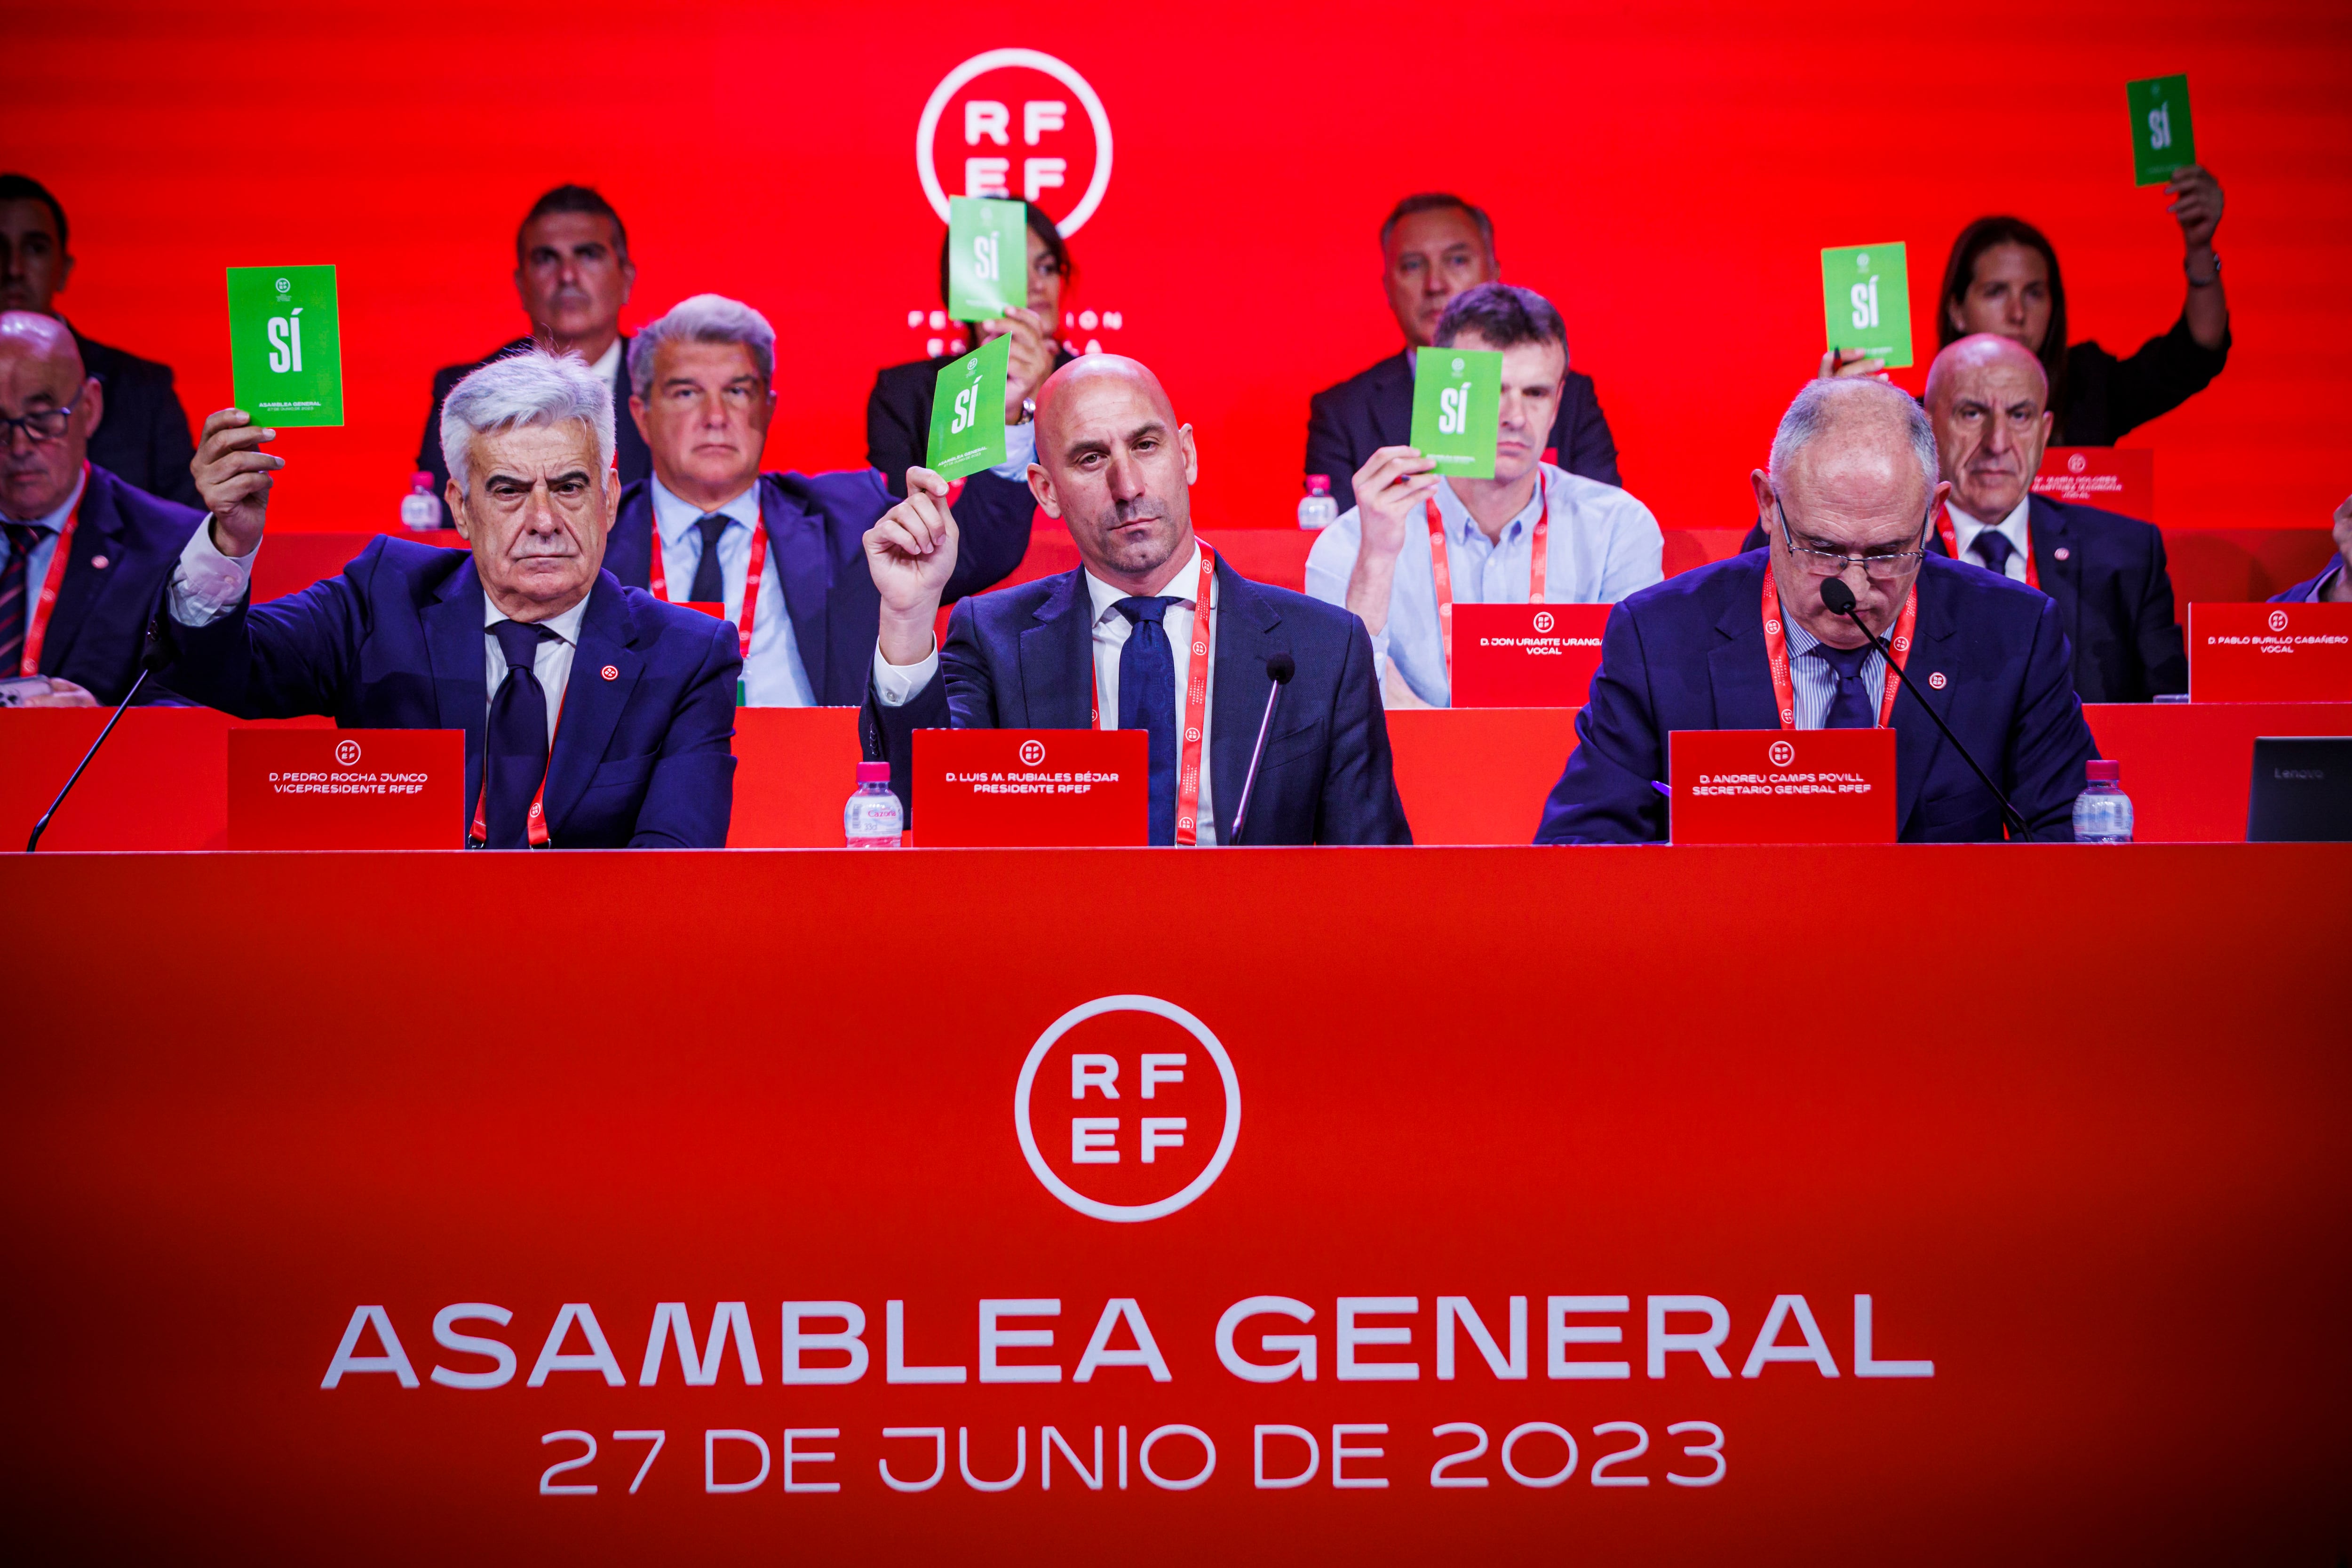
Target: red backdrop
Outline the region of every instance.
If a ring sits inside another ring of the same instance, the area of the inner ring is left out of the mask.
[[[0,160],[49,181],[71,211],[80,269],[60,307],[93,335],[173,363],[192,410],[227,401],[224,265],[329,260],[342,267],[351,426],[288,437],[282,524],[371,528],[393,519],[424,417],[428,372],[514,336],[510,235],[530,198],[562,179],[595,183],[625,215],[641,269],[629,323],[703,289],[751,300],[790,337],[772,461],[810,468],[862,461],[864,401],[875,368],[922,351],[907,311],[935,304],[938,223],[919,187],[912,148],[924,100],[955,65],[988,48],[1026,45],[1069,61],[1102,97],[1117,152],[1100,208],[1073,242],[1085,276],[1072,306],[1118,311],[1123,326],[1097,335],[1154,363],[1202,437],[1202,516],[1215,524],[1286,523],[1297,488],[1307,395],[1396,347],[1377,282],[1373,229],[1398,194],[1447,185],[1492,207],[1508,277],[1550,293],[1568,316],[1576,364],[1596,376],[1633,489],[1673,527],[1733,523],[1773,418],[1821,347],[1819,247],[1904,238],[1916,293],[1933,290],[1950,237],[1972,216],[2011,209],[2046,226],[2066,264],[2075,333],[2125,352],[2171,322],[2182,298],[2178,235],[2157,192],[2131,187],[2123,81],[2182,69],[2191,76],[2197,145],[2230,197],[2222,231],[2237,347],[2214,389],[2128,440],[2158,447],[2163,521],[2206,526],[2318,526],[2352,480],[2340,366],[2351,346],[2352,206],[2334,150],[2352,142],[2352,14],[2319,0],[2050,6],[1994,26],[1877,5],[1425,7],[1389,5],[1083,9],[1016,24],[933,3],[856,6],[283,7],[243,14],[88,0],[11,16],[15,76],[0,112]]]

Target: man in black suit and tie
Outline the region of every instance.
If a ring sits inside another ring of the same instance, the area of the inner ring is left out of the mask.
[[[1492,221],[1483,210],[1449,193],[1408,195],[1381,227],[1384,285],[1391,310],[1407,341],[1405,350],[1311,398],[1305,473],[1328,477],[1339,512],[1355,505],[1351,478],[1380,447],[1410,445],[1414,354],[1431,345],[1437,324],[1453,297],[1472,287],[1499,279]],[[1614,486],[1622,485],[1614,444],[1590,377],[1570,369],[1544,459],[1570,472]]]
[[[943,480],[925,468],[910,470],[908,496],[864,536],[866,556],[882,605],[864,727],[868,756],[891,760],[896,785],[907,795],[913,731],[927,728],[1086,728],[1097,713],[1102,726],[1145,730],[1150,764],[1150,842],[1160,845],[1405,844],[1411,837],[1396,792],[1370,639],[1360,619],[1343,608],[1242,578],[1195,540],[1188,494],[1198,470],[1193,437],[1152,373],[1130,358],[1087,355],[1056,372],[1040,390],[1030,489],[1040,508],[1066,523],[1084,563],[1075,571],[958,602],[942,647],[932,634],[942,591],[955,570],[960,538]],[[1234,824],[1277,658],[1292,661],[1240,834]],[[1193,660],[1204,646],[1208,666],[1198,700],[1192,694]]]
[[[451,389],[480,365],[538,343],[555,353],[577,353],[613,388],[614,407],[625,408],[630,393],[625,335],[619,331],[619,318],[635,279],[625,226],[614,209],[594,189],[568,184],[547,192],[534,205],[517,231],[515,285],[531,335],[510,342],[480,361],[444,367],[434,374],[432,403],[415,460],[416,469],[433,476],[432,494],[443,496],[449,479],[440,445],[443,405]],[[642,480],[651,473],[649,451],[632,420],[619,421],[617,465],[624,486]],[[442,526],[453,526],[444,502]]]
[[[199,501],[190,466],[194,451],[186,414],[177,396],[171,367],[89,339],[68,324],[85,373],[99,383],[106,416],[89,436],[89,457],[116,479],[146,492],[193,507]],[[22,174],[0,174],[0,310],[20,310],[58,317],[53,297],[65,289],[75,262],[68,246],[68,226],[62,204],[40,183]]]

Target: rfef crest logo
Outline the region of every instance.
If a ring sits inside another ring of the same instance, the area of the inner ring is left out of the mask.
[[[2078,452],[2070,455],[2067,460],[2067,468],[2070,473],[2078,474],[2084,472],[2087,467],[2087,459],[2084,454]]]
[[[926,197],[944,223],[950,195],[1021,198],[1043,207],[1065,237],[1076,233],[1099,207],[1112,167],[1112,134],[1102,102],[1087,81],[1064,60],[1027,48],[999,48],[978,55],[955,67],[931,92],[918,125],[917,167]]]
[[[1791,764],[1795,757],[1795,750],[1792,744],[1784,739],[1772,742],[1768,751],[1768,757],[1771,764],[1777,767],[1785,767]]]
[[[2267,617],[2266,624],[2269,630],[2274,633],[2283,632],[2287,628],[2289,621],[2288,614],[2283,609],[2273,609]]]
[[[340,766],[350,767],[358,763],[362,757],[362,747],[356,740],[346,738],[338,742],[333,752],[334,760]]]
[[[1042,763],[1045,757],[1045,748],[1041,741],[1032,738],[1021,742],[1018,753],[1020,762],[1025,766],[1034,767]]]
[[[1539,611],[1532,619],[1532,629],[1538,634],[1549,634],[1555,627],[1555,617],[1548,611]]]
[[[1222,1174],[1238,1140],[1241,1109],[1236,1072],[1223,1046],[1199,1018],[1173,1004],[1146,994],[1099,997],[1065,1013],[1039,1037],[1025,1058],[1015,1088],[1014,1125],[1022,1152],[1034,1174],[1054,1197],[1083,1215],[1111,1222],[1139,1223],[1171,1215],[1199,1198]]]

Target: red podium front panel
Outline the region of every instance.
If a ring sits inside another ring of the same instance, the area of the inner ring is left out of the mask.
[[[1892,844],[1896,837],[1895,731],[1885,728],[1805,731],[1676,731],[1669,735],[1671,836],[1675,844]]]
[[[463,849],[466,827],[464,731],[460,731],[270,729],[239,728],[227,733],[227,847],[233,850]]]
[[[2352,1346],[2334,1329],[2352,1282],[2352,1081],[2341,998],[2352,847],[2053,847],[1017,852],[42,857],[0,858],[25,975],[0,1053],[0,1226],[11,1268],[0,1346],[13,1540],[26,1561],[1051,1563],[1591,1562],[1976,1564],[2018,1554],[2046,1562],[2329,1562],[2345,1534]],[[671,926],[733,910],[720,982],[698,990]],[[2063,941],[1988,978],[1957,957],[1976,934],[2033,930]],[[126,954],[128,916],[163,929]]]
[[[1461,605],[1454,606],[1451,698],[1456,708],[1580,707],[1585,701],[1592,673],[1600,662],[1602,630],[1611,606],[1603,605]]]
[[[1147,843],[1149,801],[1148,736],[1141,731],[931,730],[915,731],[913,748],[915,831],[925,847],[1066,847],[1139,846]]]
[[[2191,698],[2196,702],[2352,702],[2352,605],[2316,603],[2280,604],[2199,604],[2190,605],[2188,636]]]

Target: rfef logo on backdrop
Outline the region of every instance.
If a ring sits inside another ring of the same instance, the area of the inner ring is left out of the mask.
[[[1045,209],[1065,237],[1076,233],[1099,207],[1112,167],[1112,138],[1107,114],[1096,91],[1072,67],[1052,56],[1027,48],[999,48],[978,55],[955,67],[933,90],[921,114],[917,139],[918,171],[925,195],[942,222],[948,218],[950,195],[1024,198]]]
[[[1200,1197],[1221,1175],[1237,1142],[1241,1110],[1236,1072],[1223,1045],[1200,1019],[1182,1008],[1151,995],[1128,994],[1101,997],[1067,1011],[1042,1034],[1027,1054],[1015,1088],[1014,1123],[1020,1147],[1034,1174],[1054,1196],[1083,1215],[1115,1222],[1139,1222],[1172,1214]]]

